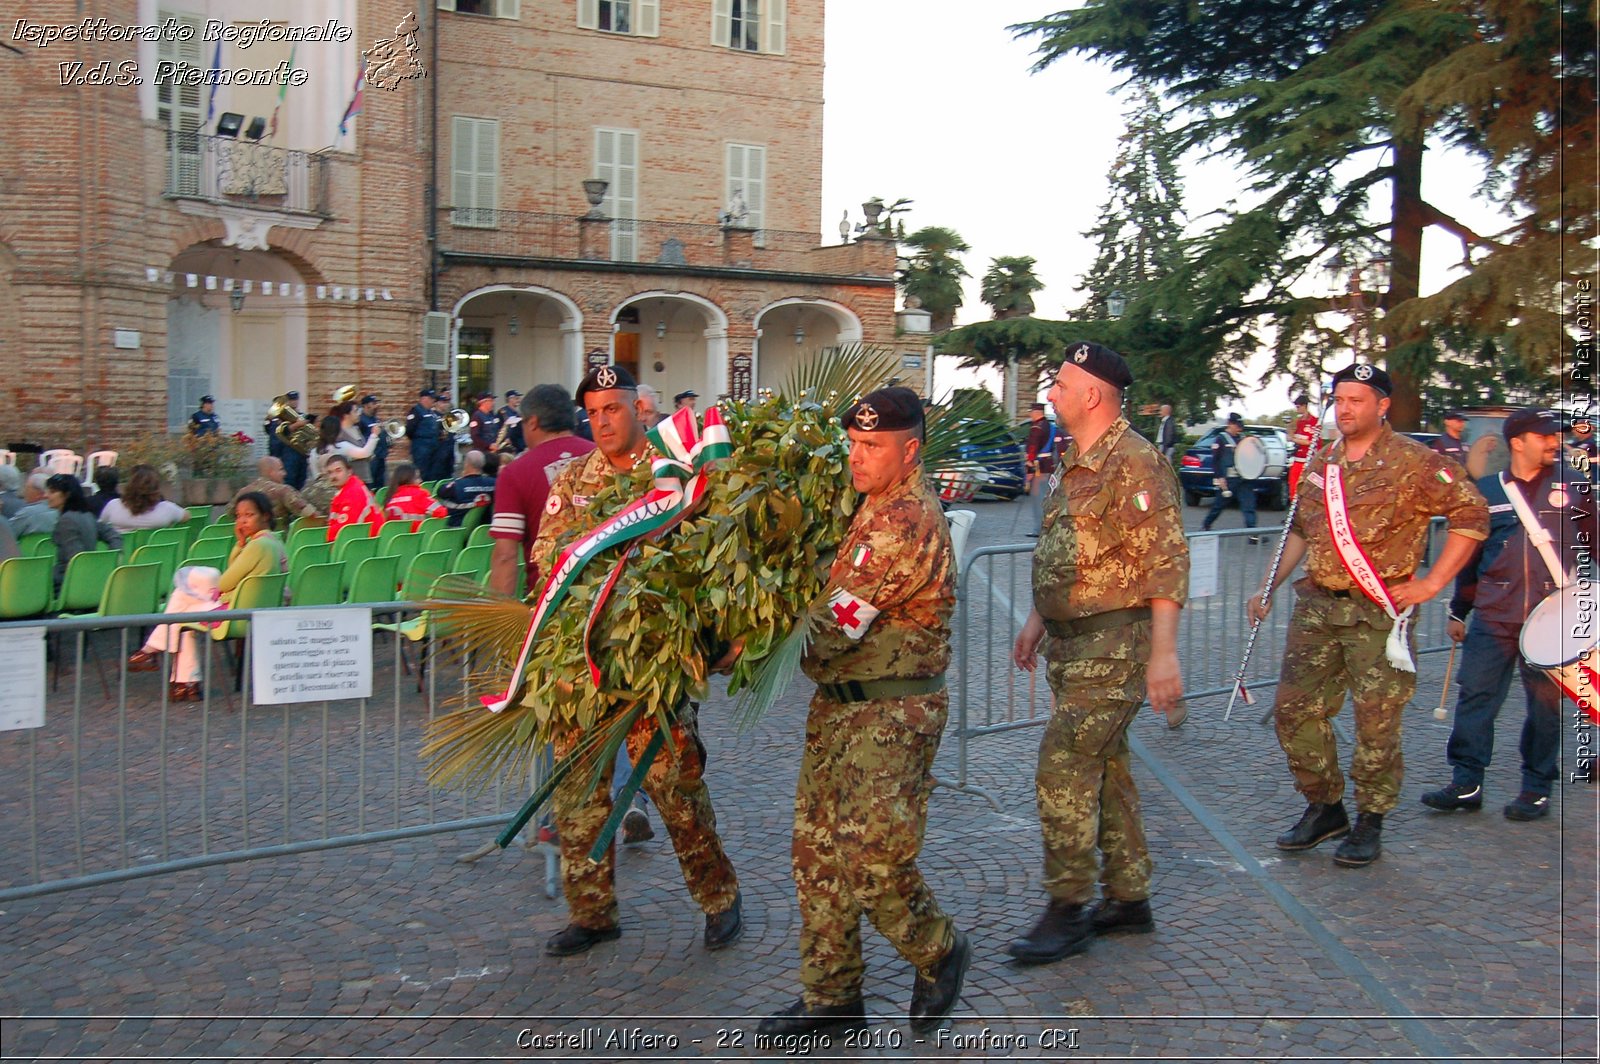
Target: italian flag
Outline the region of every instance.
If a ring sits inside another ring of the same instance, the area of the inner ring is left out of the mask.
[[[870,557],[871,551],[869,547],[864,545],[856,547],[852,555],[852,567],[859,568],[865,565]]]

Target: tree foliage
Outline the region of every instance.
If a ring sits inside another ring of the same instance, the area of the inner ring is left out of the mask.
[[[1348,357],[1328,350],[1338,336],[1315,321],[1331,300],[1301,295],[1313,269],[1337,248],[1356,261],[1382,255],[1390,261],[1390,287],[1369,297],[1380,307],[1388,368],[1396,380],[1394,421],[1410,428],[1421,414],[1418,392],[1435,365],[1437,333],[1448,324],[1467,326],[1481,338],[1503,335],[1519,356],[1534,364],[1553,358],[1561,343],[1555,315],[1561,251],[1593,232],[1594,21],[1591,9],[1572,0],[1211,0],[1090,0],[1083,6],[1013,28],[1038,40],[1037,69],[1081,52],[1108,61],[1140,88],[1159,90],[1177,106],[1179,144],[1204,147],[1241,163],[1249,202],[1229,205],[1209,228],[1186,242],[1184,267],[1162,284],[1179,287],[1192,305],[1186,331],[1225,359],[1243,361],[1259,342],[1258,329],[1274,328],[1276,369],[1309,375],[1316,366]],[[1421,197],[1424,146],[1429,138],[1477,151],[1488,169],[1487,189],[1518,214],[1516,224],[1492,238],[1481,237]],[[1441,225],[1477,251],[1471,276],[1426,299],[1419,297],[1422,230]],[[1556,165],[1565,152],[1569,177]]]
[[[991,308],[994,319],[1000,320],[1031,315],[1036,308],[1031,294],[1045,287],[1033,272],[1037,260],[1028,256],[1003,256],[991,259],[991,266],[982,279],[979,298]]]
[[[901,271],[899,281],[907,297],[916,297],[931,316],[931,328],[937,333],[951,328],[956,310],[964,303],[961,281],[970,275],[958,257],[971,249],[955,230],[930,225],[917,230],[904,238],[904,243],[913,250],[908,266]]]

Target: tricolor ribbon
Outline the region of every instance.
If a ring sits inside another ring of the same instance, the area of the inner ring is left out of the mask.
[[[585,656],[593,683],[598,687],[602,678],[589,650],[589,636],[628,558],[636,551],[638,539],[658,538],[684,519],[706,494],[705,470],[713,463],[732,454],[731,438],[716,406],[705,413],[703,426],[697,426],[694,410],[682,408],[650,430],[646,438],[661,456],[652,461],[653,486],[647,493],[561,551],[534,608],[508,689],[498,697],[480,697],[489,710],[498,713],[517,702],[524,688],[529,661],[539,632],[566,596],[581,571],[593,558],[611,547],[627,545],[590,609],[584,631]]]
[[[1345,501],[1341,467],[1330,461],[1324,469],[1324,496],[1328,522],[1334,546],[1343,566],[1364,594],[1383,609],[1393,623],[1386,645],[1386,658],[1396,670],[1414,673],[1415,667],[1408,650],[1408,626],[1414,607],[1399,610],[1371,559],[1353,532]]]

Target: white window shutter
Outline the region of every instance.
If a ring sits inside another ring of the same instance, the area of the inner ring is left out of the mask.
[[[770,54],[784,54],[786,45],[786,19],[785,0],[766,0],[767,11],[763,27],[765,40],[763,50]]]
[[[449,367],[449,345],[451,326],[451,317],[449,313],[436,311],[424,313],[423,361],[422,369],[434,371],[447,371]]]
[[[451,204],[461,217],[472,206],[475,190],[472,179],[475,154],[475,142],[476,126],[472,119],[454,115],[452,123],[451,172]]]
[[[745,150],[744,196],[748,213],[747,225],[751,228],[759,230],[764,228],[765,174],[765,147],[747,146]]]
[[[726,47],[730,45],[731,23],[731,0],[713,0],[712,9],[711,40],[714,45]]]
[[[494,212],[498,210],[498,137],[500,124],[498,120],[478,120],[475,166],[475,192],[473,206],[479,210],[483,224],[496,224]]]
[[[520,11],[520,0],[497,0],[496,15],[501,18],[515,20],[519,19]]]
[[[599,0],[577,0],[577,23],[579,28],[588,29],[598,29],[598,12]]]
[[[638,36],[659,37],[659,6],[660,0],[637,0],[637,12],[635,22],[635,31]]]

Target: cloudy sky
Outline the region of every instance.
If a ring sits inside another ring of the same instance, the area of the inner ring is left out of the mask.
[[[914,201],[907,228],[936,225],[954,229],[973,247],[963,260],[972,276],[958,325],[987,318],[989,309],[978,300],[978,281],[997,255],[1031,255],[1045,288],[1035,296],[1038,316],[1059,318],[1082,297],[1074,288],[1093,261],[1095,246],[1081,235],[1096,223],[1129,99],[1118,93],[1118,79],[1104,66],[1075,60],[1059,61],[1043,73],[1030,74],[1032,42],[1014,40],[1007,27],[1071,5],[1071,0],[853,0],[828,4],[823,233],[832,235],[845,208],[860,222],[860,204],[875,195],[888,202],[903,197]],[[1488,207],[1475,200],[1472,169],[1435,156],[1428,165],[1425,192],[1434,203],[1482,228],[1496,228]],[[1224,205],[1242,181],[1229,161],[1185,159],[1185,206],[1192,217]],[[1451,274],[1449,263],[1460,259],[1460,243],[1430,234],[1424,249],[1425,289],[1437,289]],[[1286,382],[1274,382],[1231,406],[1258,417],[1286,408]],[[963,382],[941,359],[936,390]]]

